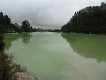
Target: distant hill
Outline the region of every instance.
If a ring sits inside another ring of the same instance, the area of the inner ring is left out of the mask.
[[[81,33],[85,33],[90,34],[88,33],[97,34],[106,34],[106,3],[102,2],[100,6],[90,6],[80,10],[81,11],[75,12],[74,17],[73,15],[69,22],[61,27],[61,30],[64,32],[69,32],[67,33],[72,32]]]

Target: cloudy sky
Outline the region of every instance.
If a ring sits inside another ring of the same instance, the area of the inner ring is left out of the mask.
[[[13,23],[15,23],[15,22],[19,24],[21,24],[22,20],[28,20],[32,26],[37,27],[50,28],[54,29],[55,28],[59,28],[63,25],[67,23],[75,12],[85,7],[90,6],[100,5],[101,2],[106,2],[106,0],[0,0],[0,12],[2,11],[3,13],[8,15],[12,20]]]

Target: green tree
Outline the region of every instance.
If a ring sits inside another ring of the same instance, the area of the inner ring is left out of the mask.
[[[10,24],[11,23],[11,19],[6,15],[4,16],[5,22],[6,24]]]
[[[22,21],[22,26],[19,26],[16,22],[15,24],[11,23],[11,19],[7,16],[9,15],[3,15],[2,11],[1,13],[0,11],[0,33],[8,33],[21,32],[35,32],[36,30],[32,28],[32,25],[30,28],[30,24],[29,21],[26,20]]]
[[[4,17],[2,12],[0,12],[0,24],[4,24]]]
[[[91,7],[86,7],[86,8],[79,10],[81,11],[75,12],[74,16],[72,16],[72,17],[68,23],[61,27],[61,30],[64,32],[72,32],[81,33],[85,33],[89,34],[87,33],[100,34],[106,34],[106,5],[104,2],[100,5],[102,6],[91,6],[93,7],[89,6]]]
[[[30,31],[28,29],[30,28],[30,24],[29,21],[25,20],[26,21],[22,21],[22,30],[26,32]]]

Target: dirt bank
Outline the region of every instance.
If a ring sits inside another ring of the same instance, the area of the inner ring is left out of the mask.
[[[38,80],[38,78],[30,74],[26,73],[17,72],[16,74],[17,80]]]

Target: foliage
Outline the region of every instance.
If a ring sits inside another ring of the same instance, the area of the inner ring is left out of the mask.
[[[37,31],[31,27],[33,26],[30,26],[30,25],[29,21],[25,20],[26,21],[22,21],[22,26],[19,26],[16,22],[15,24],[11,23],[11,19],[7,16],[9,15],[4,15],[1,11],[0,14],[0,33],[8,33],[21,32],[32,32]]]
[[[16,80],[15,77],[16,79],[15,74],[17,72],[22,72],[27,70],[23,67],[23,68],[19,67],[21,66],[14,63],[13,62],[12,60],[13,56],[8,56],[8,55],[4,53],[4,48],[5,46],[3,41],[3,37],[1,35],[0,38],[0,80]]]
[[[20,29],[14,25],[16,24],[12,24],[11,21],[11,19],[7,16],[9,15],[3,15],[2,11],[1,13],[0,11],[0,33],[7,33],[16,32]]]
[[[68,23],[64,25],[61,29],[63,32],[72,32],[81,33],[85,33],[89,34],[87,33],[100,34],[106,34],[106,5],[103,1],[101,4],[101,6],[93,6],[87,7],[77,12],[76,11],[73,17],[72,17]]]
[[[21,29],[22,32],[34,32],[35,31],[32,27],[32,25],[31,27],[29,21],[25,20],[23,22],[22,20],[22,25],[20,29]]]

